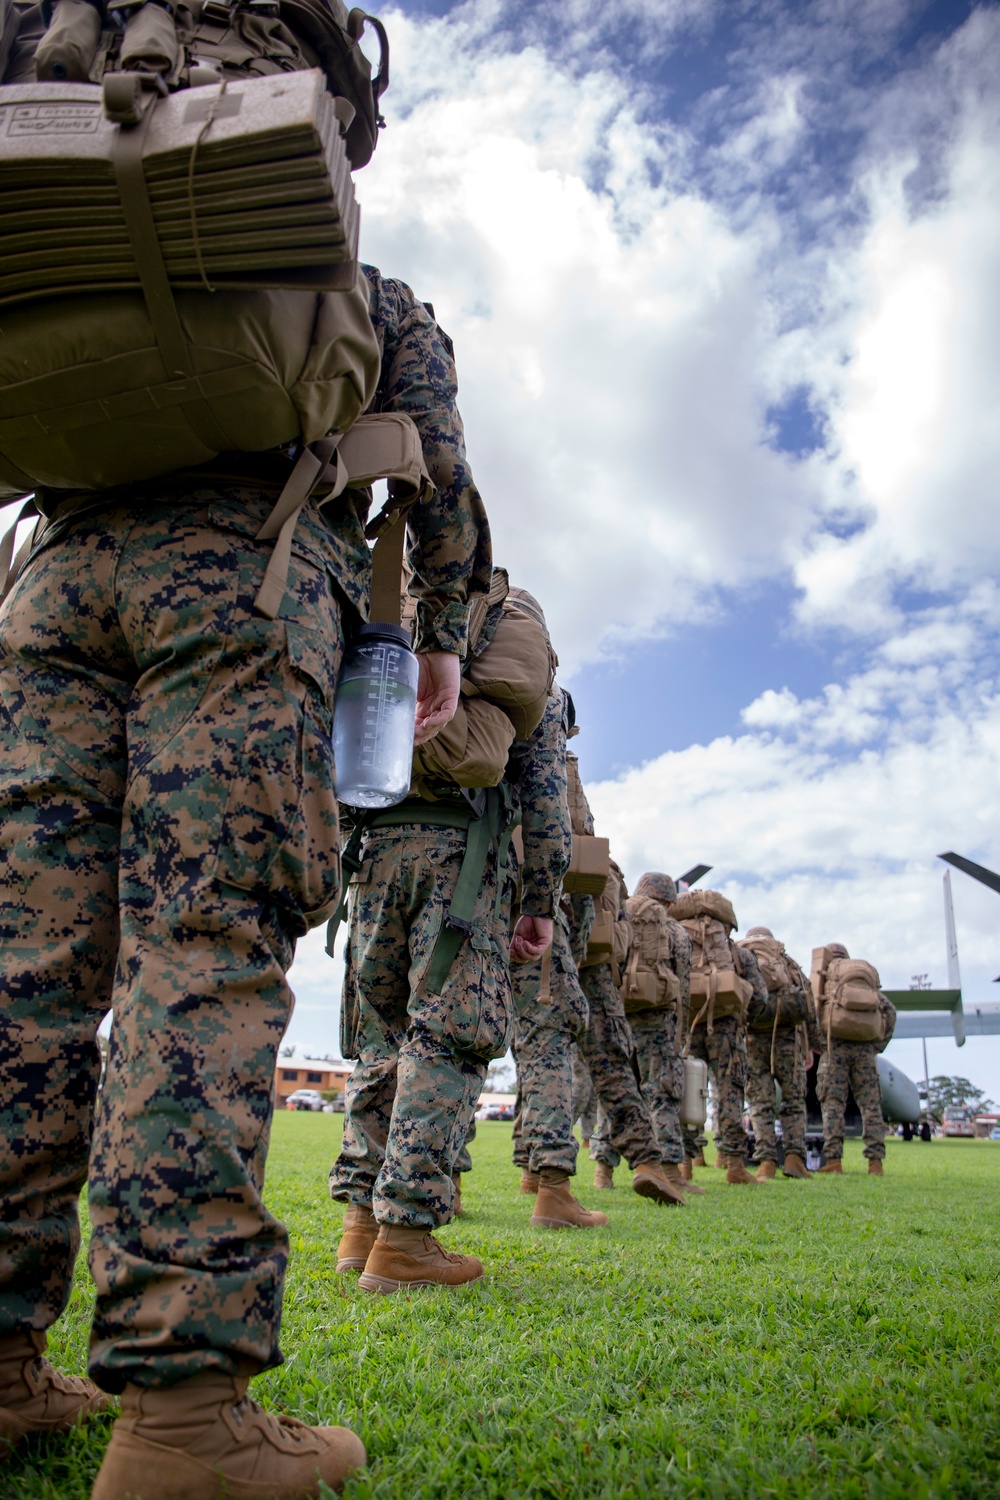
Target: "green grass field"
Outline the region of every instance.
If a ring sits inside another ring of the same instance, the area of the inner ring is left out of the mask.
[[[579,1195],[612,1216],[610,1231],[553,1233],[530,1230],[531,1199],[518,1195],[506,1124],[483,1124],[473,1150],[476,1171],[465,1181],[466,1215],[441,1233],[445,1244],[480,1255],[487,1278],[462,1292],[371,1298],[331,1269],[342,1210],[326,1198],[325,1177],[339,1138],[341,1117],[281,1114],[275,1121],[268,1202],[289,1224],[293,1249],[283,1331],[286,1365],[254,1383],[258,1398],[308,1420],[345,1423],[361,1432],[372,1466],[346,1490],[354,1500],[492,1500],[659,1497],[901,1497],[1000,1497],[1000,1356],[998,1352],[997,1233],[1000,1226],[1000,1145],[975,1142],[889,1143],[886,1178],[868,1179],[858,1146],[849,1142],[844,1177],[731,1189],[714,1169],[696,1174],[709,1192],[682,1210],[660,1209],[631,1193],[623,1166],[614,1193],[593,1193],[591,1164],[581,1154]],[[85,1500],[111,1424],[103,1419],[69,1438],[19,1452],[0,1476],[2,1500]],[[82,1268],[68,1314],[51,1340],[53,1357],[69,1370],[83,1370],[91,1288]]]

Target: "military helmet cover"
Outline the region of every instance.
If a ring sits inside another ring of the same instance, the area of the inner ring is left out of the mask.
[[[773,939],[773,932],[765,926],[755,926],[747,930],[746,937],[759,936]]]
[[[651,898],[666,904],[673,904],[677,899],[677,890],[675,882],[669,875],[658,872],[647,872],[642,875],[635,889],[634,896]]]
[[[849,955],[848,951],[844,945],[839,943],[831,943],[826,945],[827,951],[831,957],[843,959],[848,959]]]

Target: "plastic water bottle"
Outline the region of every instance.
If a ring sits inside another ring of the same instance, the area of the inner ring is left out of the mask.
[[[404,800],[410,785],[419,668],[406,629],[389,624],[363,624],[346,651],[337,684],[334,707],[333,740],[338,798],[346,805],[361,808],[385,808]]]

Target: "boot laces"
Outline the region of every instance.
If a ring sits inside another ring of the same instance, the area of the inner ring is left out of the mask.
[[[242,1427],[246,1421],[255,1421],[258,1426],[263,1429],[265,1436],[277,1447],[286,1448],[290,1445],[301,1445],[308,1427],[298,1419],[283,1415],[277,1416],[267,1411],[248,1395],[244,1397],[232,1407],[232,1415],[237,1425]]]
[[[64,1374],[53,1366],[46,1358],[40,1356],[32,1362],[32,1372],[36,1380],[63,1394],[84,1396],[90,1394],[92,1388],[90,1382],[83,1377]]]
[[[447,1251],[443,1245],[432,1234],[428,1233],[425,1237],[425,1243],[428,1249],[433,1249],[451,1263],[460,1263],[464,1257],[460,1254]]]

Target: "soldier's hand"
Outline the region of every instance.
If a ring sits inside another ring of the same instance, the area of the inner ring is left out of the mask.
[[[521,915],[516,924],[510,947],[510,961],[516,963],[537,961],[552,942],[554,924],[552,918],[535,916]]]
[[[422,652],[417,654],[419,672],[414,743],[421,744],[450,722],[456,712],[461,684],[460,658],[453,653],[439,652]]]

